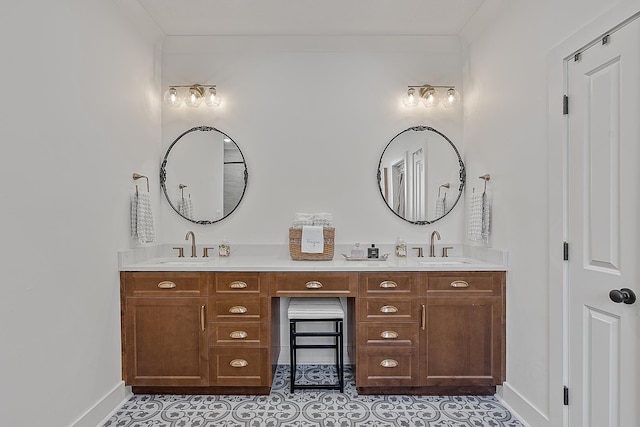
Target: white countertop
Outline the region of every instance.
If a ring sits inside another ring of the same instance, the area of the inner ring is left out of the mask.
[[[166,248],[141,248],[131,251],[121,252],[119,258],[119,271],[287,271],[437,271],[508,271],[506,252],[491,249],[475,248],[465,250],[461,247],[459,251],[462,255],[471,254],[475,256],[447,257],[396,257],[392,254],[385,260],[366,260],[348,261],[337,251],[332,261],[294,261],[283,250],[273,250],[256,254],[257,251],[240,250],[238,254],[233,253],[228,257],[215,256],[208,258],[200,257],[201,252],[197,252],[198,257],[193,258],[186,255],[182,259],[175,254],[167,255]]]

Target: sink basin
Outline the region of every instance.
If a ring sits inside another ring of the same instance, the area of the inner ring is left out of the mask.
[[[195,266],[207,264],[211,262],[211,259],[193,258],[165,258],[161,259],[153,260],[152,263],[157,264],[168,266]]]
[[[468,264],[471,262],[465,259],[459,259],[443,258],[434,258],[432,259],[417,262],[421,265],[430,266],[454,266]]]

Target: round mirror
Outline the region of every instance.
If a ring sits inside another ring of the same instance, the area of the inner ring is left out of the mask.
[[[466,177],[465,166],[457,149],[450,139],[435,129],[425,126],[417,126],[406,129],[398,134],[387,144],[380,158],[377,175],[380,192],[387,206],[399,217],[414,224],[430,224],[444,217],[454,208],[462,194]]]
[[[210,224],[220,221],[229,215],[236,209],[243,197],[247,186],[248,174],[245,159],[237,144],[225,133],[215,128],[207,126],[198,126],[190,129],[178,136],[168,149],[164,157],[160,171],[160,183],[167,200],[172,208],[185,219],[198,224]]]

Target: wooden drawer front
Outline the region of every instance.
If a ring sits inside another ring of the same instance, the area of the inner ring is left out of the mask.
[[[407,321],[419,321],[418,303],[416,299],[402,298],[367,298],[359,300],[360,321],[365,321],[369,320],[376,321],[400,320]]]
[[[358,326],[359,328],[359,341],[361,345],[372,346],[395,346],[410,347],[419,345],[419,324],[415,322],[405,323],[407,322],[360,322]]]
[[[209,315],[208,320],[212,322],[217,321],[258,321],[267,319],[269,298],[209,298]]]
[[[267,346],[269,342],[269,325],[267,322],[255,323],[244,322],[239,324],[221,323],[209,323],[209,346],[249,346],[256,347]]]
[[[419,366],[417,349],[411,348],[367,348],[362,350],[360,358],[356,366],[357,370],[357,374],[356,378],[358,387],[365,386],[383,386],[387,387],[396,386],[413,386],[418,385],[419,377]]]
[[[417,294],[418,284],[420,275],[417,273],[392,272],[394,273],[361,273],[359,277],[359,290],[361,296],[405,295],[416,296]]]
[[[270,386],[271,379],[270,377],[271,367],[267,348],[219,348],[215,347],[209,349],[210,386]]]
[[[427,272],[426,289],[427,295],[434,296],[445,295],[447,296],[464,294],[466,296],[497,296],[501,295],[504,272],[461,272],[457,273],[447,272]]]
[[[206,295],[206,284],[201,272],[128,272],[124,274],[126,296],[132,297],[151,296],[167,296],[171,297],[182,296],[202,296]]]
[[[266,273],[244,272],[239,273],[216,273],[211,282],[210,295],[218,294],[219,295],[233,295],[244,294],[258,296],[264,296],[268,295],[268,286],[267,279],[268,277]]]
[[[280,273],[271,273],[269,281],[273,296],[311,296],[315,295],[324,296],[356,296],[357,292],[357,273],[323,272],[282,272]]]

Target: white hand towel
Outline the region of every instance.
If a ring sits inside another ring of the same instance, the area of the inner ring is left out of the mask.
[[[482,241],[482,193],[473,193],[471,197],[470,209],[469,226],[469,239],[473,241]]]
[[[155,233],[152,214],[150,196],[148,192],[137,192],[132,194],[131,205],[132,238],[136,239],[142,243],[151,243],[155,241]]]
[[[445,212],[445,199],[443,198],[437,198],[436,203],[435,218],[439,218],[443,216]]]
[[[193,219],[193,206],[192,202],[190,198],[184,199],[186,198],[181,198],[180,202],[179,200],[178,210],[180,214],[189,219]]]
[[[313,224],[314,218],[314,214],[308,213],[295,213],[294,216],[293,227],[296,228],[300,228],[304,226],[310,226],[315,224]]]
[[[323,226],[302,226],[302,232],[301,253],[323,253],[324,249],[324,243]]]
[[[320,226],[327,228],[332,228],[333,226],[333,217],[331,213],[314,213],[313,225]]]
[[[491,199],[488,193],[484,192],[482,195],[482,212],[481,233],[482,241],[487,244],[489,240],[490,227],[491,215]]]

